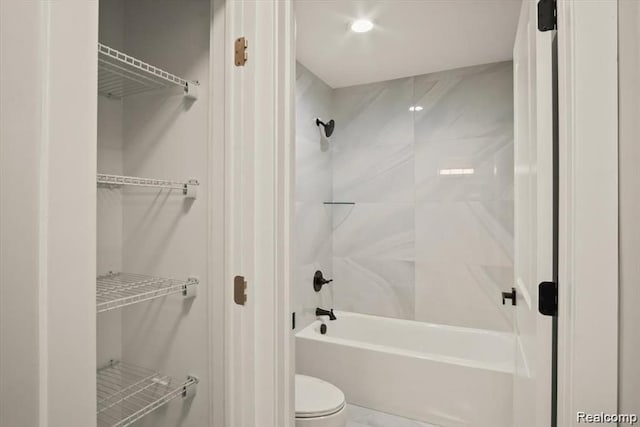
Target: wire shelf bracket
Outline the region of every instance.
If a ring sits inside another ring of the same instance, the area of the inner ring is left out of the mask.
[[[196,376],[190,375],[184,381],[180,381],[155,371],[112,359],[109,364],[97,370],[97,419],[99,427],[125,427],[129,426],[155,410],[167,404],[178,397],[190,398],[196,393],[199,380]]]
[[[110,273],[97,277],[97,291],[96,295],[97,305],[97,313],[102,313],[135,304],[171,295],[181,294],[185,298],[194,298],[197,294],[198,277],[190,277],[186,280],[179,280],[127,273]]]
[[[186,98],[197,100],[199,83],[195,81],[189,81],[103,44],[98,43],[98,93],[109,98],[122,99],[134,95],[151,91],[176,87],[182,87]]]
[[[159,188],[173,190],[180,190],[185,197],[193,199],[197,198],[197,188],[200,182],[196,179],[190,179],[185,182],[145,178],[103,174],[97,174],[97,184],[114,187],[128,186],[132,186],[154,188]]]

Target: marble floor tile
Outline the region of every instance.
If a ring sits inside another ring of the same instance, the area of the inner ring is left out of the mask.
[[[401,417],[380,412],[366,408],[354,405],[348,405],[348,419],[346,427],[439,427],[434,425],[416,421]]]

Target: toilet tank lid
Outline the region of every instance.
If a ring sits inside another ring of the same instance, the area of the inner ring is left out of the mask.
[[[325,416],[330,415],[339,411],[345,406],[345,397],[342,391],[335,386],[318,378],[297,374],[295,377],[295,399],[296,417],[301,418],[307,418]]]

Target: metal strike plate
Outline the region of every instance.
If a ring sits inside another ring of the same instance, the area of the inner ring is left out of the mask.
[[[244,66],[248,59],[247,49],[248,47],[248,42],[245,37],[241,37],[235,40],[235,66]]]
[[[246,292],[247,284],[246,279],[242,276],[235,276],[234,281],[234,302],[239,305],[245,305],[247,298]]]

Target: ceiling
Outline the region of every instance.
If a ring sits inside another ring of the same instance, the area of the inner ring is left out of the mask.
[[[432,72],[512,59],[512,51],[522,0],[296,0],[296,14],[297,60],[334,88],[423,74]],[[373,21],[374,29],[367,33],[354,33],[349,28],[352,20],[366,18]]]

